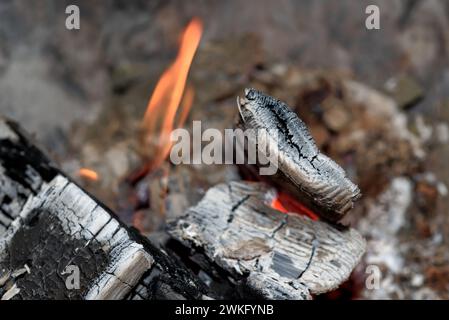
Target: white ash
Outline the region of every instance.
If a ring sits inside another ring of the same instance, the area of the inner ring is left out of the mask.
[[[410,131],[408,127],[408,118],[406,114],[400,111],[395,101],[391,98],[379,93],[379,92],[355,81],[347,80],[343,82],[345,90],[349,93],[348,98],[350,103],[355,105],[366,106],[366,113],[372,113],[374,117],[383,117],[388,120],[388,123],[391,128],[391,132],[395,132],[398,137],[408,142],[412,148],[414,156],[418,159],[423,159],[426,155],[421,137],[418,136]]]
[[[367,216],[359,223],[358,228],[361,232],[368,240],[365,260],[368,265],[372,264],[387,268],[387,272],[383,274],[380,283],[380,289],[376,290],[366,291],[365,293],[377,298],[389,298],[393,293],[400,297],[393,279],[394,275],[402,272],[404,268],[404,262],[401,253],[402,249],[397,237],[397,234],[404,225],[406,221],[406,213],[412,199],[412,182],[407,177],[396,177],[392,181],[388,189],[378,197],[377,201],[369,206]]]
[[[443,144],[449,142],[449,128],[447,124],[448,123],[440,123],[436,125],[435,130],[436,137],[439,142]]]
[[[411,280],[411,285],[415,287],[419,287],[423,285],[425,279],[423,275],[421,274],[414,274]]]
[[[426,142],[430,140],[432,136],[433,132],[433,128],[432,126],[425,123],[424,117],[421,114],[416,116],[415,121],[416,128],[418,133],[421,140],[421,141]]]

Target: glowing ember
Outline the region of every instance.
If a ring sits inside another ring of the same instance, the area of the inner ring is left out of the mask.
[[[288,211],[282,204],[277,196],[275,199],[274,197],[270,205],[273,208],[284,213],[287,213]]]
[[[314,220],[319,220],[318,216],[312,211],[288,195],[284,193],[280,192],[272,201],[269,205],[273,208],[284,213],[291,212],[302,214],[307,216]]]
[[[86,168],[81,168],[78,173],[80,177],[93,181],[97,181],[99,178],[99,177],[98,173],[90,169]]]
[[[202,32],[202,25],[201,21],[195,18],[188,25],[184,31],[181,38],[181,42],[178,54],[174,62],[161,76],[149,101],[143,122],[143,126],[145,131],[145,142],[152,146],[154,156],[151,163],[151,167],[158,167],[168,155],[172,144],[169,140],[170,134],[174,127],[177,113],[179,107],[181,108],[176,126],[182,126],[187,116],[193,101],[194,94],[193,89],[189,87],[184,94],[188,73],[195,53],[199,44]]]

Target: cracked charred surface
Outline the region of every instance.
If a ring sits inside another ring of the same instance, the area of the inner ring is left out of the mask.
[[[192,256],[203,255],[209,266],[198,266],[206,272],[214,267],[229,275],[241,297],[255,297],[274,299],[310,299],[312,294],[320,294],[336,288],[347,279],[361,257],[365,249],[365,242],[358,232],[349,228],[338,228],[322,221],[314,221],[306,217],[293,214],[284,214],[267,205],[276,195],[276,191],[262,183],[232,182],[228,184],[221,184],[209,190],[198,205],[188,210],[184,216],[169,224],[169,234],[193,251]]]
[[[248,136],[248,143],[253,145],[260,146],[262,151],[267,150],[268,159],[276,157],[278,170],[274,176],[263,176],[263,178],[268,179],[279,187],[292,194],[325,219],[335,222],[340,220],[353,207],[353,203],[360,197],[360,189],[348,179],[343,169],[331,159],[319,151],[305,124],[285,103],[254,89],[246,89],[244,98],[237,98],[240,116],[237,126],[243,129],[249,129],[264,130],[269,135]]]
[[[17,277],[10,276],[1,287],[7,293],[13,285],[20,290],[11,299],[121,299],[133,288],[144,272],[151,268],[154,259],[144,249],[142,245],[134,241],[123,226],[78,187],[59,174],[53,180],[43,183],[41,190],[35,195],[28,198],[18,216],[0,238],[0,270],[3,274],[11,274],[24,267],[28,270]],[[79,288],[67,288],[66,281],[71,272],[67,272],[67,266],[76,266],[79,270]]]
[[[0,295],[0,299],[143,299],[176,297],[181,298],[200,298],[203,293],[199,284],[188,270],[152,244],[124,225],[105,207],[62,174],[39,150],[30,143],[30,139],[13,123],[0,118]],[[69,289],[66,284],[67,278],[73,273],[66,268],[71,265],[79,267],[79,287]]]

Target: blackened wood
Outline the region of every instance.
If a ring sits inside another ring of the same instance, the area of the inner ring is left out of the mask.
[[[14,124],[0,120],[0,216],[5,223],[0,233],[0,297],[7,299],[120,299],[198,299],[210,297],[217,298],[289,298],[304,299],[335,287],[347,277],[363,252],[364,242],[354,229],[339,230],[328,224],[277,212],[263,204],[274,196],[275,191],[261,184],[233,183],[211,189],[201,203],[188,211],[185,217],[173,224],[170,230],[173,237],[182,244],[176,251],[196,274],[186,268],[182,262],[172,255],[173,245],[166,252],[123,225],[111,212],[60,172],[30,141]],[[70,290],[66,288],[64,269],[70,264],[79,266],[81,273],[80,290]],[[203,282],[210,286],[205,289]]]
[[[215,269],[221,279],[224,272],[234,284],[241,297],[252,298],[256,297],[274,299],[310,299],[312,294],[320,294],[338,287],[350,274],[359,261],[365,249],[365,242],[358,232],[349,228],[339,228],[325,222],[312,220],[307,217],[294,214],[284,214],[272,208],[268,205],[276,195],[276,191],[262,183],[232,182],[228,184],[221,184],[209,190],[198,205],[188,210],[184,216],[169,224],[169,233],[185,246],[192,250],[191,260],[206,273]],[[209,274],[211,279],[217,278],[216,274]]]
[[[69,179],[31,143],[29,139],[14,123],[0,118],[0,299],[103,299],[198,298],[203,296],[202,286],[182,264],[167,255],[120,222],[114,214]],[[74,266],[80,269],[80,279],[79,288],[65,284],[68,276],[73,275],[68,266]],[[142,285],[145,290],[140,292]]]
[[[284,103],[272,97],[253,89],[246,89],[244,98],[237,98],[240,115],[238,126],[243,129],[253,129],[269,133],[264,136],[257,135],[249,136],[249,144],[260,146],[262,151],[269,150],[268,154],[274,155],[278,169],[275,175],[262,177],[273,182],[279,187],[290,193],[327,220],[338,221],[352,208],[354,203],[360,196],[360,189],[347,178],[343,169],[335,162],[319,151],[304,122]]]

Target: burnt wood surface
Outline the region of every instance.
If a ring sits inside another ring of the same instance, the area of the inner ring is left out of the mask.
[[[203,297],[203,290],[200,283],[179,261],[175,260],[131,229],[122,224],[113,213],[84,191],[57,169],[55,165],[34,146],[29,138],[12,122],[0,118],[0,299],[161,299],[168,298],[197,299]],[[79,268],[80,278],[79,288],[66,285],[67,277],[72,273],[67,266],[75,266]]]
[[[32,144],[30,139],[12,122],[0,118],[0,299],[203,299],[216,298],[310,299],[312,295],[329,291],[339,286],[350,274],[364,252],[365,242],[357,231],[296,215],[278,212],[267,205],[276,195],[276,191],[263,183],[233,182],[212,187],[198,205],[190,209],[179,219],[169,224],[168,233],[155,233],[148,239],[141,236],[137,231],[122,224],[114,214],[57,169],[55,165]],[[67,268],[71,264],[80,268],[80,289],[67,289]]]
[[[252,129],[258,131],[256,135],[249,135],[248,143],[258,148],[267,155],[269,159],[274,156],[277,161],[276,165],[278,169],[276,174],[262,176],[262,178],[270,181],[291,194],[326,219],[334,222],[340,220],[352,208],[354,203],[360,196],[360,189],[347,178],[344,170],[336,163],[318,149],[304,122],[283,102],[254,89],[245,89],[245,97],[237,99],[240,116],[237,126],[243,129]],[[240,153],[249,148],[240,146]],[[265,132],[267,135],[258,135]]]
[[[212,284],[216,278],[228,277],[234,285],[235,291],[242,297],[255,297],[273,299],[310,299],[312,295],[326,292],[336,288],[347,279],[359,261],[365,249],[365,241],[358,232],[350,228],[332,225],[322,221],[315,221],[295,213],[285,214],[273,209],[268,205],[276,195],[276,190],[262,183],[256,182],[233,182],[226,184],[222,184],[210,189],[198,205],[188,210],[184,216],[169,224],[169,233],[180,243],[191,250],[190,257],[191,262],[207,274]],[[184,254],[184,249],[174,246],[174,251]]]

